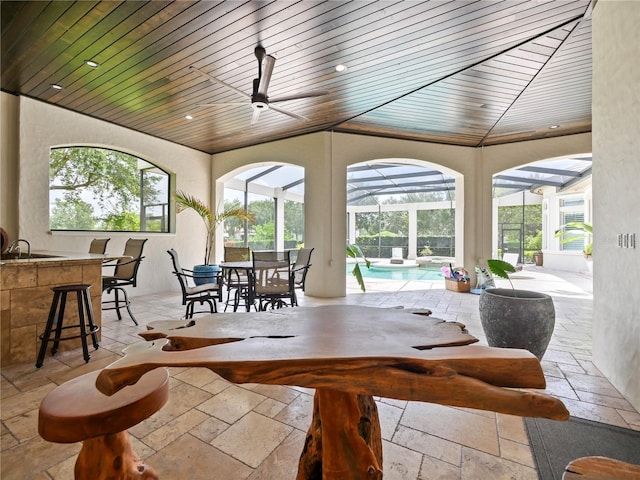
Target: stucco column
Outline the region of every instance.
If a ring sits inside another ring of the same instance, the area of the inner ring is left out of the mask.
[[[276,229],[275,233],[276,249],[278,251],[282,251],[285,249],[284,242],[285,225],[284,204],[284,199],[282,195],[282,189],[278,188],[276,192],[275,203],[276,201],[276,214],[275,223]]]
[[[328,297],[337,297],[344,296],[346,292],[346,224],[345,220],[346,204],[346,165],[338,168],[333,165],[332,135],[328,132],[307,135],[217,154],[212,157],[212,178],[216,180],[214,199],[222,198],[223,182],[233,177],[235,169],[278,164],[291,164],[305,167],[305,185],[304,206],[305,224],[305,247],[314,249],[311,260],[312,266],[307,276],[305,294],[309,296]]]
[[[640,97],[638,90],[640,71],[636,60],[640,54],[640,45],[638,41],[638,25],[640,21],[640,4],[636,2],[601,1],[594,7],[592,24],[593,46],[593,233],[593,361],[598,368],[636,409],[640,409],[640,383],[637,378],[640,367],[640,323],[637,316],[640,311],[640,298],[638,294],[637,277],[640,267],[640,248],[618,248],[617,234],[634,233],[640,237],[640,192],[637,185],[640,174]]]
[[[475,265],[486,266],[486,260],[491,258],[492,250],[492,174],[485,164],[486,160],[483,156],[483,149],[479,148],[474,153],[476,158],[464,173],[464,177],[456,178],[456,264],[463,265],[471,273],[472,283],[475,282]]]
[[[322,297],[337,297],[344,296],[346,291],[346,209],[346,165],[335,166],[332,151],[332,134],[327,133],[314,137],[316,155],[322,154],[322,158],[317,158],[305,165],[305,247],[315,247],[311,260],[312,266],[307,277],[305,295]],[[316,140],[322,139],[321,146]]]
[[[417,209],[416,205],[411,205],[408,209],[408,259],[414,259],[420,254],[417,250]]]

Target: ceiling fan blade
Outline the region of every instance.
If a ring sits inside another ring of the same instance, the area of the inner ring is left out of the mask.
[[[251,122],[252,125],[258,122],[261,110],[257,109],[254,109],[253,112]]]
[[[329,92],[325,90],[317,90],[319,91],[314,91],[286,96],[273,98],[269,98],[269,103],[277,102],[281,102],[300,99],[315,97],[327,95]]]
[[[297,120],[306,121],[304,122],[308,121],[308,118],[293,113],[287,110],[286,110],[270,105],[269,108],[270,109],[286,115],[291,117]]]
[[[223,102],[225,103],[220,103],[200,104],[196,104],[197,107],[207,107],[228,106],[247,106],[247,102]]]
[[[197,73],[213,82],[220,84],[240,95],[246,98],[250,98],[250,96],[244,92],[223,81],[218,79],[207,73],[193,66],[188,67],[197,72]]]
[[[261,76],[259,77],[258,93],[265,96],[267,95],[267,91],[273,70],[275,63],[276,58],[270,55],[266,55],[263,59]]]

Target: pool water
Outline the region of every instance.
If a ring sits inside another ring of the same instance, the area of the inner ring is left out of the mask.
[[[434,281],[442,280],[444,276],[438,268],[408,267],[378,268],[373,265],[368,269],[361,264],[361,270],[363,278],[371,278],[393,280],[411,280]],[[353,264],[347,264],[347,274],[351,275]]]

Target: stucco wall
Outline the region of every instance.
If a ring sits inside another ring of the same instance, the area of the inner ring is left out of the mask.
[[[50,232],[48,211],[49,147],[76,144],[109,147],[139,156],[177,175],[177,189],[184,189],[201,198],[208,199],[210,190],[210,155],[75,113],[20,96],[19,119],[19,177],[17,182],[19,190],[18,232],[12,232],[11,238],[19,237],[28,239],[34,249],[87,252],[91,239],[108,236],[112,239],[108,246],[108,253],[122,253],[126,240],[131,237],[144,237],[149,238],[144,251],[144,259],[138,274],[138,286],[130,292],[134,296],[149,293],[180,289],[177,282],[171,272],[171,262],[166,250],[173,247],[181,254],[181,262],[186,266],[201,262],[205,234],[201,219],[186,212],[177,216],[177,234],[125,233],[95,233]]]
[[[231,151],[213,156],[212,177],[217,181],[226,177],[243,167],[249,165],[257,167],[263,164],[283,163],[301,166],[305,169],[305,246],[315,248],[311,258],[313,266],[307,279],[306,292],[311,295],[327,297],[344,296],[346,287],[345,268],[345,248],[346,232],[345,217],[346,207],[341,209],[341,205],[346,205],[346,188],[335,188],[336,185],[346,185],[346,171],[334,168],[330,158],[331,154],[330,134],[318,133]],[[220,203],[223,193],[222,182],[216,182],[215,188],[216,203]],[[222,258],[222,245],[220,241],[216,249],[216,258]]]
[[[19,115],[19,97],[0,92],[0,211],[0,227],[4,228],[8,235],[18,232],[18,219],[16,206],[18,202],[18,191],[16,179],[19,171],[19,143],[18,139]]]
[[[271,162],[299,165],[305,168],[305,245],[315,247],[311,269],[307,281],[306,294],[325,297],[345,295],[345,244],[347,236],[345,219],[346,205],[346,172],[348,166],[363,162],[386,159],[401,159],[414,163],[425,162],[448,173],[456,178],[456,238],[457,264],[464,265],[469,269],[491,257],[492,247],[492,175],[506,169],[557,156],[583,153],[591,151],[591,134],[585,134],[522,143],[517,146],[508,145],[479,149],[358,135],[323,132],[213,155],[212,178],[216,181],[223,179],[239,168],[249,164],[258,165]],[[218,204],[222,197],[222,185],[218,181],[215,193]]]
[[[637,279],[640,273],[640,248],[626,249],[617,247],[617,234],[634,232],[640,241],[640,68],[637,60],[640,56],[640,2],[598,1],[593,13],[593,153],[594,277],[593,354],[596,365],[628,399],[636,409],[640,409],[640,296]]]

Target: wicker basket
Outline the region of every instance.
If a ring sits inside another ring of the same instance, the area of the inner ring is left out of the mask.
[[[458,292],[470,292],[471,286],[470,281],[457,281],[449,278],[445,278],[445,286],[447,290]]]

